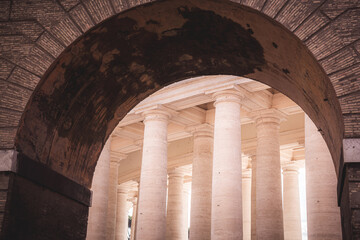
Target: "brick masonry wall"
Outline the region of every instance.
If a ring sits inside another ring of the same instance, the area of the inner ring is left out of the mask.
[[[41,0],[32,1],[30,5],[25,1],[9,1],[0,1],[0,145],[0,149],[8,149],[13,147],[17,128],[21,115],[28,100],[41,77],[60,53],[77,38],[89,29],[105,19],[129,8],[149,2],[142,0],[62,0],[58,1],[46,0]],[[335,0],[305,1],[289,0],[291,1],[238,0],[237,2],[255,9],[278,21],[299,37],[319,61],[329,76],[338,95],[344,113],[345,131],[345,137],[360,137],[359,109],[360,93],[359,77],[360,67],[360,36],[359,25],[360,5],[359,1],[339,1]]]
[[[343,239],[360,239],[360,186],[360,163],[347,163],[344,168],[344,179],[341,197],[340,205],[342,210],[341,212],[343,233]]]
[[[1,195],[0,201],[0,216],[2,221],[0,235],[0,239],[9,239],[16,240],[29,239],[27,240],[57,239],[61,240],[68,239],[85,239],[86,234],[88,211],[88,207],[74,200],[55,192],[13,173],[0,172],[0,187],[5,188],[8,181],[10,178],[10,184],[7,190],[2,190],[0,193],[5,193],[4,195],[9,195],[5,210],[3,212],[4,206],[3,195]]]
[[[1,172],[0,175],[0,232],[1,232],[3,227],[3,223],[5,212],[5,204],[7,199],[8,193],[8,189],[10,178],[10,173],[6,172]]]

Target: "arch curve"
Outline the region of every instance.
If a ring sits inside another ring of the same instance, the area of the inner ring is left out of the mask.
[[[340,107],[331,83],[321,66],[299,39],[286,29],[261,13],[241,5],[225,1],[185,0],[172,0],[143,5],[119,14],[111,18],[90,30],[71,45],[61,54],[44,75],[33,94],[22,117],[15,144],[20,153],[45,164],[54,170],[85,186],[90,186],[96,162],[105,141],[116,125],[130,109],[147,96],[164,86],[180,80],[201,75],[211,75],[218,74],[243,76],[260,81],[284,93],[302,107],[322,132],[332,154],[335,166],[338,171],[344,128]]]

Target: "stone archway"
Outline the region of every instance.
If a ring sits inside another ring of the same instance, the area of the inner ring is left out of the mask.
[[[64,51],[43,77],[25,110],[17,136],[16,146],[19,152],[35,160],[49,165],[52,169],[81,184],[87,186],[91,185],[91,176],[104,141],[121,118],[140,101],[153,92],[164,86],[179,80],[200,75],[225,74],[249,77],[269,85],[287,95],[304,109],[322,131],[334,158],[336,169],[338,169],[343,129],[343,124],[339,105],[332,86],[324,71],[302,43],[283,27],[255,11],[229,2],[201,1],[168,1],[146,5],[125,12],[108,20],[91,30]]]
[[[122,13],[104,22],[92,29],[66,49],[51,66],[38,85],[27,106],[19,128],[15,145],[21,157],[37,162],[83,186],[89,187],[98,156],[108,135],[125,114],[140,101],[153,92],[170,83],[191,77],[210,74],[228,74],[248,77],[265,83],[289,96],[304,109],[322,131],[333,156],[336,169],[338,170],[344,129],[340,108],[334,89],[324,71],[300,40],[286,29],[272,20],[251,9],[229,2],[208,1],[198,0],[196,1],[170,1],[148,4]],[[32,217],[29,212],[27,219]]]

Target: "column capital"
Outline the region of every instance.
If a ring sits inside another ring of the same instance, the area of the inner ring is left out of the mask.
[[[191,133],[195,138],[198,137],[213,137],[213,135],[214,127],[211,125],[207,123],[203,123],[205,124],[202,124],[194,126],[190,126],[185,129],[186,131]]]
[[[248,158],[247,159],[248,165],[247,164],[246,168],[252,168],[253,162],[254,161],[256,161],[256,149],[254,150],[244,152],[244,156]]]
[[[128,193],[129,197],[133,197],[137,196],[137,194],[139,183],[137,181],[131,180],[130,181],[124,182],[118,185],[118,188],[117,186],[118,191],[126,191]]]
[[[248,168],[242,171],[242,178],[251,178],[252,173],[251,169]]]
[[[178,112],[162,105],[158,104],[152,106],[150,106],[136,111],[135,114],[141,114],[144,118],[143,122],[146,123],[146,121],[157,120],[167,121],[172,117],[178,114]]]
[[[287,118],[285,114],[284,114],[280,111],[274,108],[268,108],[270,109],[265,109],[251,112],[249,115],[255,121],[256,125],[262,124],[265,123],[276,123],[280,124],[280,122],[285,121]]]
[[[117,193],[126,193],[126,195],[129,191],[129,185],[127,183],[123,183],[119,185],[117,185]]]
[[[181,168],[174,168],[169,170],[168,173],[169,178],[174,177],[184,177],[184,176],[186,172],[185,170],[180,167]]]
[[[244,99],[244,94],[236,89],[235,86],[234,89],[224,90],[217,92],[216,92],[212,94],[212,98],[215,100],[214,105],[215,108],[217,104],[223,102],[233,102],[237,103],[241,105],[242,99]]]
[[[127,158],[127,155],[123,153],[120,152],[110,151],[110,163],[117,164],[119,164],[121,160],[122,160]]]
[[[134,145],[139,146],[137,147],[142,147],[143,145],[143,139],[139,139],[134,141]]]
[[[283,173],[288,172],[294,172],[298,173],[299,168],[298,164],[294,161],[289,161],[291,162],[288,162],[284,164],[283,165],[282,167]]]
[[[137,196],[133,197],[132,197],[128,199],[128,200],[134,205],[132,206],[137,205]]]

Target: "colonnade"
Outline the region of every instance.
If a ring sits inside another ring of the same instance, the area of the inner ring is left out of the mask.
[[[266,109],[250,114],[256,123],[257,135],[257,147],[251,161],[252,169],[248,168],[243,172],[241,154],[241,134],[240,113],[242,96],[235,88],[214,93],[215,119],[214,128],[209,124],[204,124],[189,129],[194,137],[193,163],[191,189],[190,240],[208,239],[302,239],[301,228],[298,171],[296,164],[288,164],[282,168],[280,160],[279,130],[281,121],[285,120],[285,116],[276,109]],[[167,170],[167,125],[172,115],[162,107],[143,112],[145,129],[144,134],[141,171],[138,194],[138,198],[132,199],[133,207],[133,216],[131,232],[132,239],[144,239],[151,240],[170,239],[183,240],[188,239],[188,227],[187,203],[189,188],[184,183],[184,173],[178,168]],[[329,155],[313,156],[314,152],[329,152],[324,145],[319,146],[313,142],[323,142],[321,136],[314,137],[316,130],[311,126],[312,122],[307,119],[305,126],[307,194],[308,214],[308,231],[309,239],[341,239],[340,216],[336,203],[336,175]],[[116,175],[117,161],[111,161],[109,173],[110,179],[108,196],[107,239],[126,239],[124,233],[127,225],[128,197],[124,188],[117,187]],[[322,227],[316,227],[320,221]],[[281,179],[283,173],[283,185]]]

